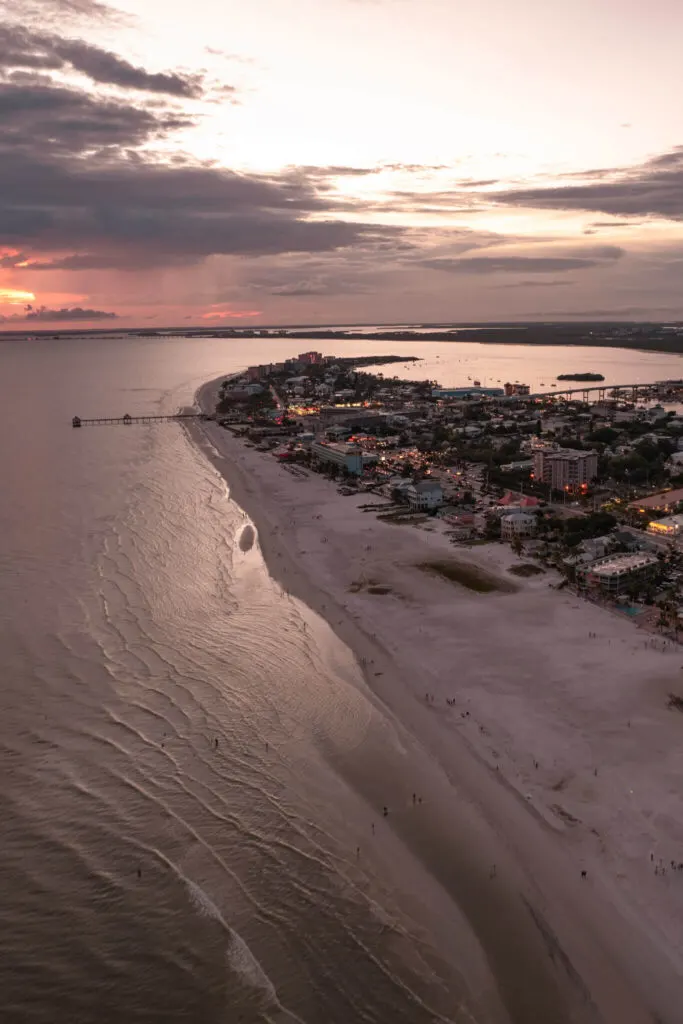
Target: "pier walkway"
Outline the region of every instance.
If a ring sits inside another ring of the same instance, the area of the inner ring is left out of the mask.
[[[75,415],[72,420],[72,426],[76,428],[88,425],[129,425],[143,423],[153,423],[191,419],[204,418],[204,414],[197,412],[187,412],[174,414],[153,414],[134,416],[127,414],[121,417],[110,417],[82,418]]]

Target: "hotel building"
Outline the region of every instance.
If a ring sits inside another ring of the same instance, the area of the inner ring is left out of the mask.
[[[534,478],[551,486],[554,491],[574,491],[585,490],[597,475],[598,457],[596,451],[584,451],[569,449],[536,449],[534,453]]]
[[[350,474],[358,476],[362,475],[363,469],[363,452],[358,446],[350,444],[316,442],[311,445],[311,453],[313,458],[323,463],[333,464],[346,469]]]
[[[634,581],[644,581],[654,574],[659,564],[657,556],[650,553],[641,552],[637,553],[609,555],[587,565],[577,566],[577,581],[580,586],[599,590],[612,595],[618,594]]]

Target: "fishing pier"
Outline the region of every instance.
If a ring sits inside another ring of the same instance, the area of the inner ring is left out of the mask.
[[[75,415],[72,420],[72,428],[93,425],[129,425],[145,423],[154,423],[195,419],[206,419],[207,415],[197,412],[188,412],[172,414],[153,414],[133,416],[125,414],[121,417],[110,417],[82,418]]]

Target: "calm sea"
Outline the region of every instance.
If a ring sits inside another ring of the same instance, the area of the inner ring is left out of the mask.
[[[189,402],[202,381],[252,362],[277,360],[308,346],[301,341],[129,340],[0,341],[0,666],[0,1020],[5,1024],[111,1024],[303,1021],[307,1024],[459,1020],[452,967],[408,919],[394,880],[356,863],[348,822],[370,820],[362,796],[344,783],[334,764],[391,741],[381,710],[366,692],[353,658],[322,621],[278,589],[249,540],[250,526],[220,477],[176,425],[71,429],[71,417],[172,411]],[[468,344],[462,346],[390,344],[379,350],[425,356],[410,373],[456,384],[470,377],[538,382],[564,370],[600,370],[611,383],[681,375],[677,357],[610,350],[513,348]],[[347,354],[377,351],[377,347],[353,342]]]

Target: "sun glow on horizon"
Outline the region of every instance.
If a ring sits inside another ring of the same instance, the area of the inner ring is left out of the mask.
[[[34,302],[36,297],[33,292],[16,289],[6,288],[0,288],[0,305],[4,304],[11,305],[21,305]]]
[[[261,311],[251,310],[246,311],[232,310],[216,310],[206,312],[200,315],[200,319],[207,320],[238,319],[256,317],[261,316]]]

